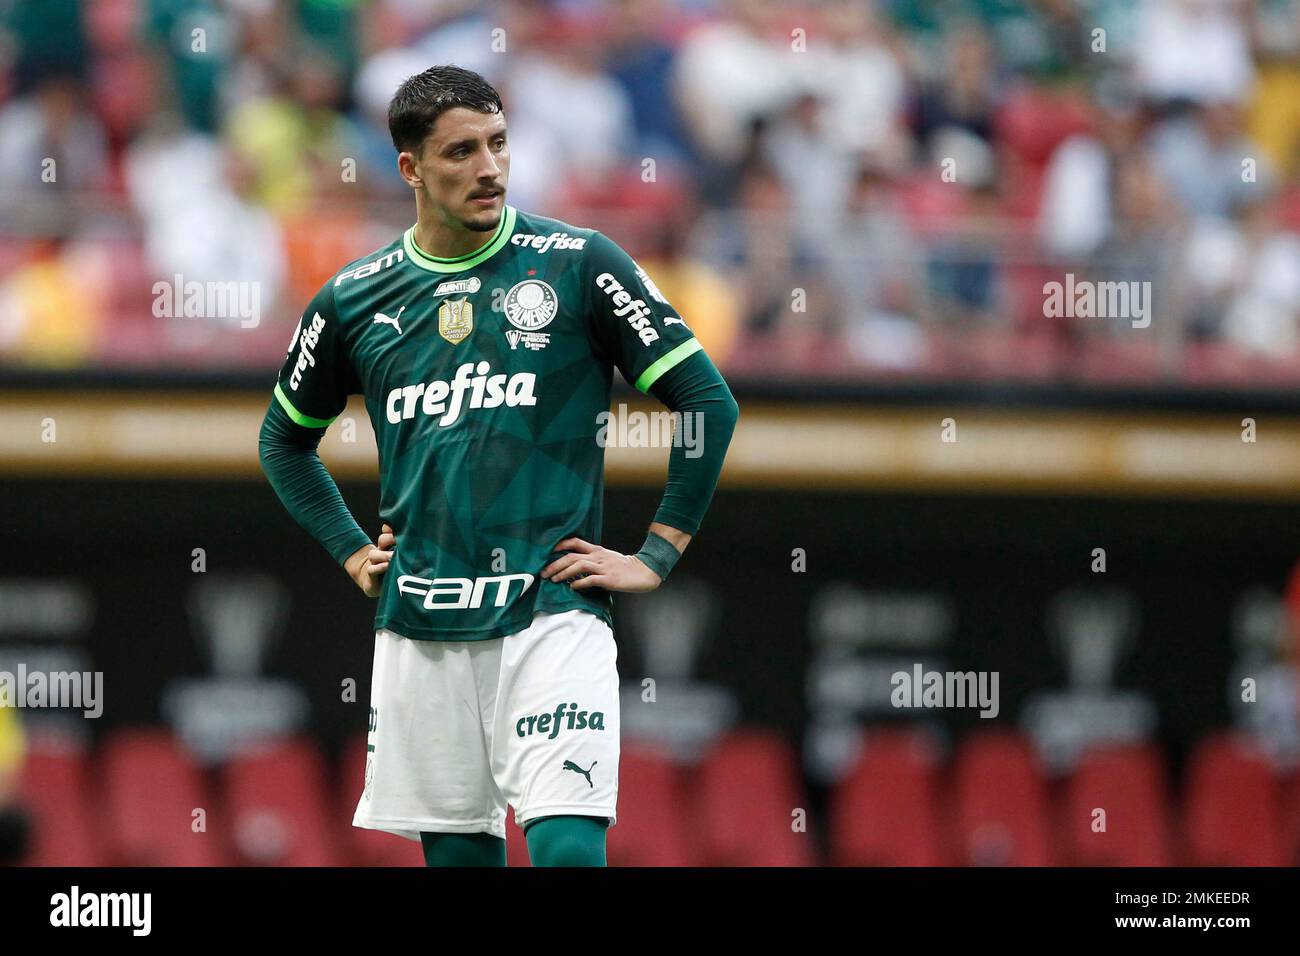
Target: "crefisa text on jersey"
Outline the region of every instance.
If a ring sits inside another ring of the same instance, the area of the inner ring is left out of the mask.
[[[543,236],[527,234],[515,234],[510,241],[512,245],[520,246],[544,253],[552,249],[561,250],[581,251],[586,245],[586,238],[573,237],[564,231]]]
[[[302,375],[309,366],[314,367],[316,363],[312,349],[318,344],[320,334],[325,327],[325,319],[317,312],[308,326],[303,328],[301,321],[289,348],[291,353],[295,343],[300,345],[299,357],[290,376],[290,388],[295,391],[298,389]]]
[[[459,420],[464,404],[464,393],[470,390],[469,409],[498,407],[503,404],[510,407],[536,405],[535,389],[536,373],[522,372],[511,375],[504,373],[488,376],[492,366],[486,361],[479,361],[476,366],[472,361],[459,366],[451,383],[441,380],[404,386],[392,389],[387,396],[386,409],[388,423],[394,424],[414,418],[418,409],[426,416],[442,415],[437,424],[441,427],[449,426]]]
[[[643,299],[634,299],[610,272],[606,272],[599,275],[596,280],[597,287],[611,298],[615,307],[614,316],[625,318],[633,330],[637,333],[644,347],[658,340],[658,332],[650,325],[651,313]]]

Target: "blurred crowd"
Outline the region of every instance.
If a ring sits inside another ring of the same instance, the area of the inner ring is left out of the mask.
[[[725,371],[759,375],[1294,384],[1300,373],[1300,5],[1288,0],[826,0],[794,5],[764,0],[501,0],[0,0],[0,363],[8,366],[213,369],[274,367],[303,302],[341,265],[389,241],[414,215],[386,129],[386,104],[400,80],[435,63],[452,62],[482,72],[504,94],[512,146],[511,204],[606,231],[640,259]],[[1043,286],[1075,281],[1150,283],[1151,321],[1050,314]],[[159,308],[159,284],[244,282],[258,290],[260,318]]]

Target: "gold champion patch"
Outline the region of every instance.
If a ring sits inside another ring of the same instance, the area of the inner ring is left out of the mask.
[[[466,297],[458,301],[447,300],[440,305],[438,311],[438,324],[439,334],[451,344],[456,345],[467,337],[473,331],[473,307]]]

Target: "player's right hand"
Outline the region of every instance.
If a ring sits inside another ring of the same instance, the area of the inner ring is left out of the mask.
[[[391,526],[385,523],[382,528],[376,546],[364,546],[352,555],[345,564],[345,568],[356,583],[368,597],[377,598],[381,592],[383,577],[391,561],[396,545],[395,534]]]

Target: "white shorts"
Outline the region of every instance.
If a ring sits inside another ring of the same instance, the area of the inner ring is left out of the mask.
[[[514,808],[518,825],[549,814],[605,817],[615,823],[620,735],[617,654],[612,631],[603,620],[584,610],[571,610],[556,614],[536,614],[530,627],[511,636],[480,641],[414,641],[382,629],[376,635],[365,782],[352,825],[381,830],[418,840],[420,832],[491,833],[504,838],[507,803]]]

